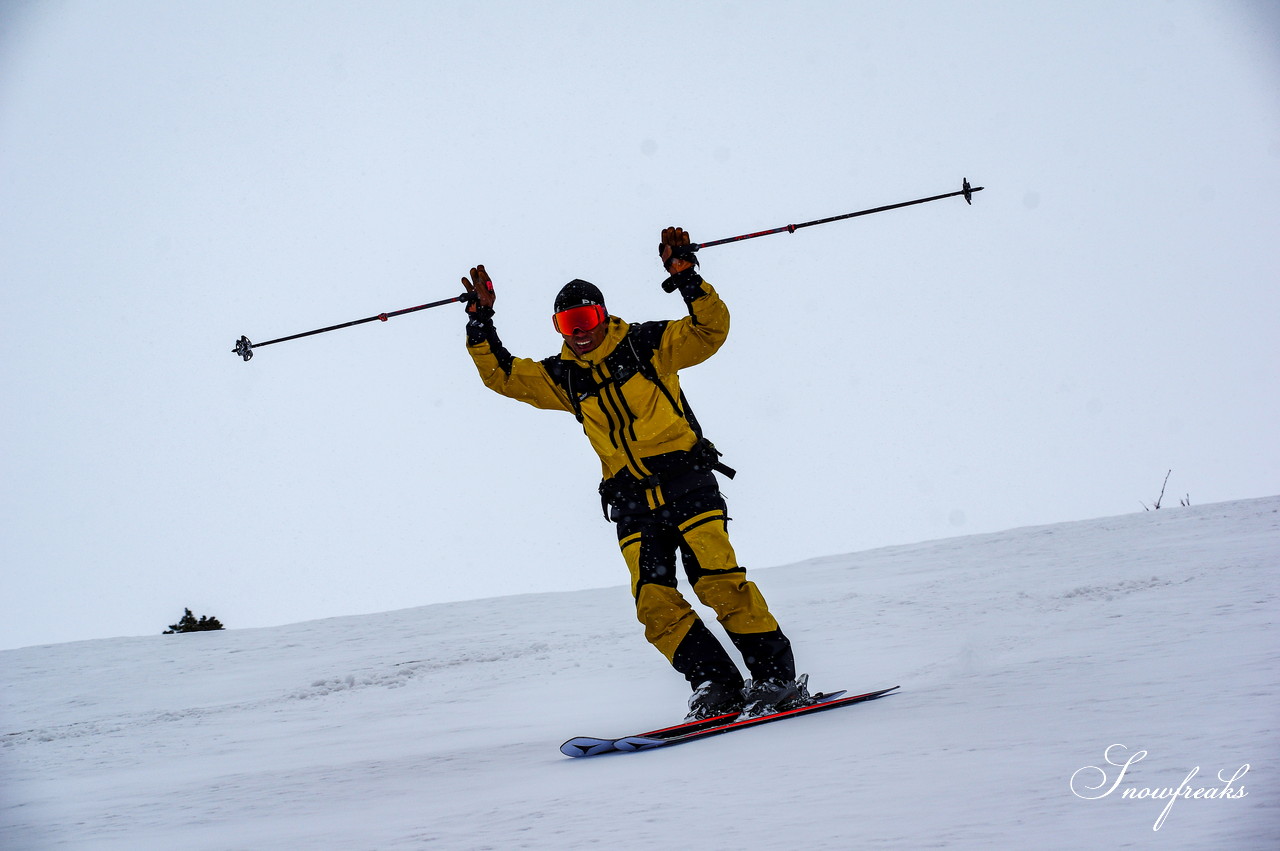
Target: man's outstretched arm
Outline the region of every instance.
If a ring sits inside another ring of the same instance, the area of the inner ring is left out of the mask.
[[[468,293],[467,349],[485,385],[499,394],[525,402],[539,408],[572,412],[567,396],[557,387],[543,366],[537,361],[512,356],[501,342],[493,322],[496,297],[493,283],[482,264],[470,270],[470,278],[461,279]]]
[[[660,373],[668,373],[700,363],[716,352],[727,338],[730,322],[729,310],[712,286],[703,280],[697,270],[697,257],[689,249],[690,237],[682,228],[670,227],[663,230],[659,249],[660,257],[669,275],[662,287],[669,292],[679,291],[689,311],[688,316],[668,324],[653,362]]]

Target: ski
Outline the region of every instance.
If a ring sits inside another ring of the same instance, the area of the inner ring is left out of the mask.
[[[642,738],[674,738],[679,736],[729,724],[738,719],[740,713],[731,713],[694,721],[690,721],[619,739],[597,739],[589,737],[579,737],[573,741],[609,742],[622,741],[627,739]],[[844,690],[830,693],[818,693],[812,696],[814,703],[826,702],[840,697],[846,693]]]
[[[606,753],[631,752],[669,746],[747,728],[788,718],[873,700],[895,691],[899,686],[889,688],[846,697],[844,691],[815,695],[814,702],[801,707],[755,718],[739,720],[736,715],[728,715],[676,725],[639,734],[617,738],[575,737],[562,744],[559,750],[568,757],[594,756]]]

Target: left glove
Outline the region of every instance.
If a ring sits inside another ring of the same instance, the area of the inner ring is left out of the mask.
[[[689,266],[683,271],[670,276],[661,284],[665,292],[673,292],[678,289],[686,302],[690,303],[704,294],[702,287],[704,281],[693,267]]]
[[[690,236],[681,228],[672,226],[662,230],[659,255],[670,276],[661,284],[665,292],[673,292],[679,289],[686,302],[691,302],[703,294],[702,287],[703,280],[695,270],[699,260],[692,249]]]
[[[662,230],[659,248],[659,254],[665,268],[670,275],[674,275],[698,264],[697,256],[691,247],[691,240],[688,234],[681,228],[672,226]]]

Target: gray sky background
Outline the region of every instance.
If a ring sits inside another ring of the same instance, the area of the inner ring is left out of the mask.
[[[189,608],[241,628],[499,594],[623,584],[626,572],[595,494],[600,466],[571,416],[533,410],[486,391],[464,351],[461,308],[453,306],[263,349],[246,365],[230,352],[241,333],[258,341],[455,295],[467,267],[483,261],[498,286],[498,327],[513,353],[542,357],[559,349],[548,318],[554,292],[574,276],[600,284],[614,313],[632,321],[681,315],[680,298],[660,291],[659,229],[679,223],[702,241],[954,190],[964,176],[986,188],[969,208],[959,198],[704,251],[703,270],[734,312],[731,339],[713,360],[683,374],[693,408],[740,477],[726,486],[739,559],[750,568],[939,537],[1143,510],[1171,468],[1166,507],[1280,493],[1280,358],[1280,212],[1280,17],[1272,4],[1235,2],[569,3],[9,2],[0,7],[0,387],[4,397],[0,647],[159,631]]]

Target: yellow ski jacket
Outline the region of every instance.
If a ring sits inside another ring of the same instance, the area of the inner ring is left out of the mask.
[[[559,354],[539,361],[510,356],[490,324],[484,341],[468,343],[468,350],[485,385],[499,394],[545,409],[575,413],[602,464],[602,477],[607,480],[627,470],[640,482],[661,470],[648,462],[667,453],[689,451],[701,437],[680,391],[678,370],[703,362],[721,347],[729,331],[729,311],[712,286],[703,280],[700,295],[688,302],[690,315],[677,320],[631,324],[610,315],[607,335],[599,347],[581,357],[565,345]],[[650,506],[663,504],[661,494],[647,493]]]

